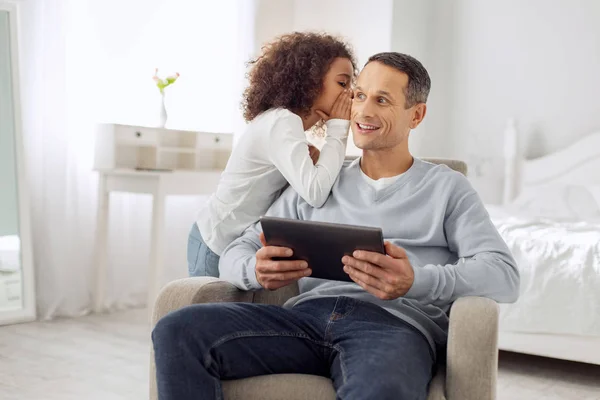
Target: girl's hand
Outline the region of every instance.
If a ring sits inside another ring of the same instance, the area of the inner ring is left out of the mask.
[[[350,115],[352,103],[352,91],[349,89],[345,89],[338,97],[334,103],[332,107],[331,113],[329,115],[321,110],[315,110],[316,113],[326,122],[331,119],[337,119],[350,120]]]
[[[313,166],[314,164],[315,166],[318,161],[320,154],[320,152],[318,148],[309,144],[308,146],[309,152],[309,154],[313,162]]]

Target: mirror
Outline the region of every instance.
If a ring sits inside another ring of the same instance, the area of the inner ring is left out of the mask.
[[[17,52],[16,5],[0,0],[0,324],[25,321],[35,318],[33,275],[27,194],[26,187],[21,133]]]
[[[14,118],[12,103],[13,96],[11,87],[10,42],[9,15],[7,11],[0,11],[0,311],[19,309],[22,307],[22,285],[21,278],[22,274],[18,220],[18,204],[16,158]]]

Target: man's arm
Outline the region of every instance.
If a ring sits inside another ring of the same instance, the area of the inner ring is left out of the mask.
[[[223,252],[220,258],[219,266],[220,278],[229,282],[243,290],[260,290],[264,288],[258,281],[256,273],[256,266],[257,260],[256,253],[261,249],[262,245],[260,239],[260,235],[262,230],[259,222],[247,228],[243,235],[231,243]],[[297,211],[298,195],[293,188],[289,187],[273,204],[265,215],[285,218],[298,219]]]
[[[404,250],[386,241],[386,255],[361,251],[355,252],[352,257],[344,257],[345,270],[355,282],[374,295],[385,300],[392,300],[401,297],[415,299],[424,304],[431,304],[442,307],[450,304],[460,297],[467,296],[477,296],[486,297],[499,302],[514,302],[518,298],[520,277],[516,264],[507,246],[491,221],[486,209],[475,191],[464,177],[459,178],[449,205],[449,213],[445,216],[444,227],[449,249],[458,255],[459,261],[453,264],[437,265],[412,266]]]
[[[457,182],[456,201],[445,220],[444,225],[449,249],[458,255],[459,259],[456,263],[445,265],[427,265],[414,268],[414,282],[405,297],[416,299],[422,303],[442,306],[454,302],[457,298],[465,296],[480,296],[489,298],[499,302],[514,302],[518,298],[520,277],[516,263],[506,244],[493,224],[483,203],[466,178],[462,177]]]

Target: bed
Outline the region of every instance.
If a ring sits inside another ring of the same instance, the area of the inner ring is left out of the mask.
[[[559,151],[533,160],[525,160],[517,155],[517,134],[511,121],[506,131],[504,204],[500,206],[488,206],[491,218],[513,253],[521,271],[521,296],[515,304],[501,305],[500,318],[499,348],[504,350],[600,365],[600,132],[589,135]]]

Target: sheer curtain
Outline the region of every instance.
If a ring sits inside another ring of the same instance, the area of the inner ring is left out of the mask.
[[[168,127],[221,132],[236,132],[243,124],[239,110],[244,72],[244,63],[253,50],[254,3],[241,0],[197,1],[175,0],[30,0],[21,3],[21,54],[24,132],[30,186],[39,318],[46,319],[58,316],[75,316],[90,312],[94,273],[93,247],[95,231],[97,175],[92,171],[96,122],[113,122],[146,125],[155,125],[160,98],[151,78],[156,66],[163,73],[180,72],[181,78],[167,90]],[[141,195],[115,194],[111,199],[108,290],[105,307],[113,309],[144,305],[147,282],[151,198]],[[185,247],[187,234],[203,199],[191,197],[172,198],[167,204],[166,245],[167,274],[163,282],[186,275]]]

